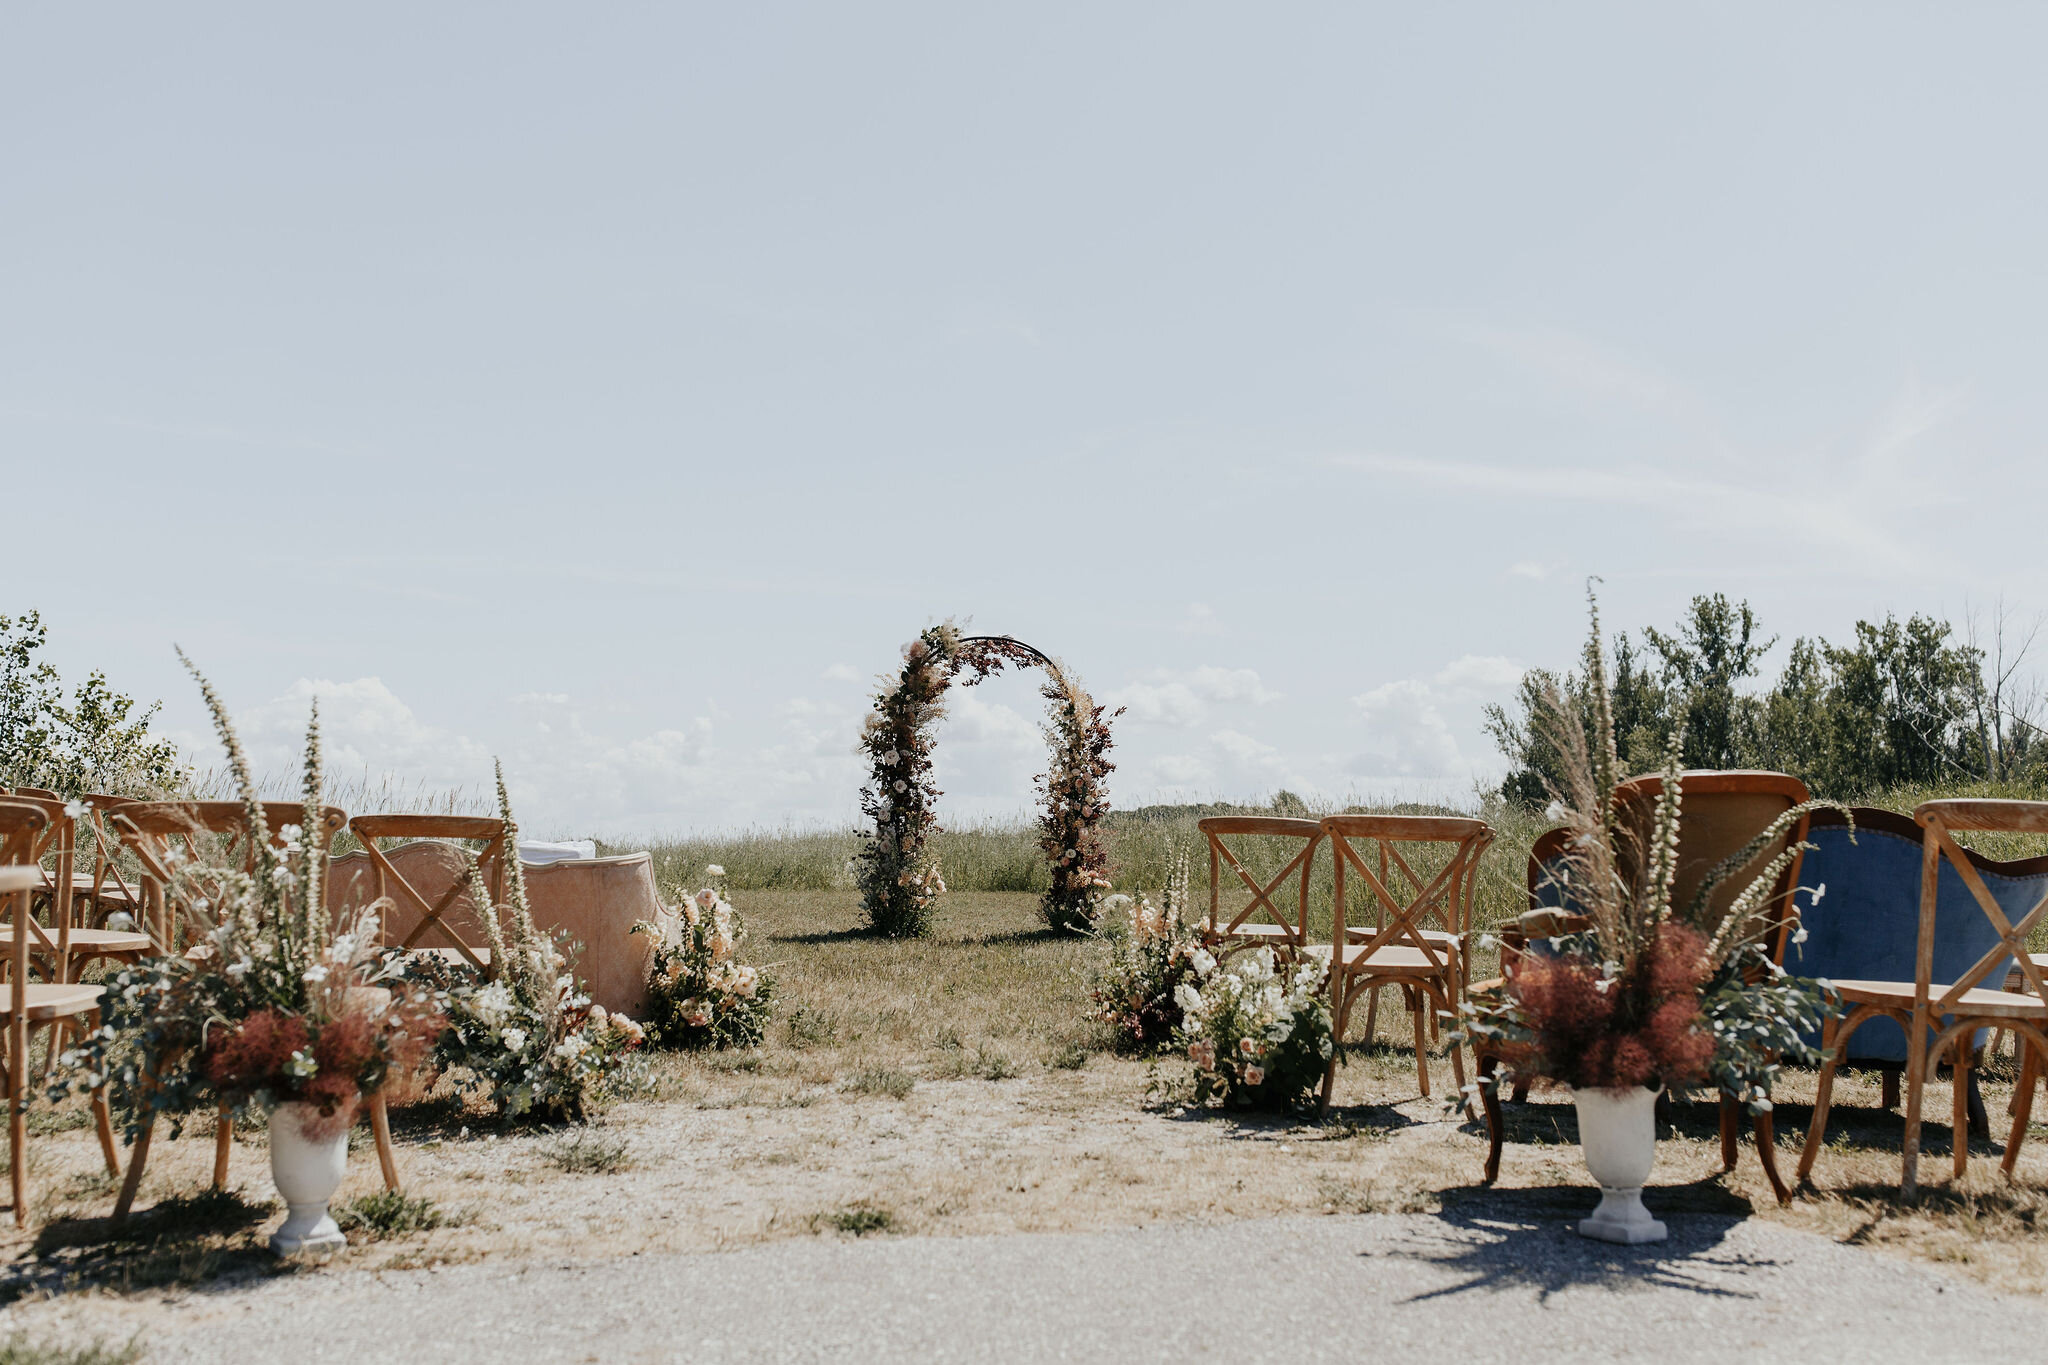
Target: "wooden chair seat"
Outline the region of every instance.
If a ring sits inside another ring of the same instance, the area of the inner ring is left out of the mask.
[[[2038,996],[2008,991],[1977,988],[1967,991],[1954,1002],[1954,1013],[1973,1017],[2048,1020],[2048,1005]],[[1909,981],[1833,981],[1833,985],[1847,1002],[1856,1005],[1868,1005],[1909,1012],[1914,1008],[1915,984]],[[1948,988],[1937,984],[1930,989],[1938,999]]]
[[[30,1022],[37,1023],[90,1012],[97,1009],[103,988],[97,983],[52,984],[28,983],[20,1001]],[[0,1016],[12,1016],[17,1008],[16,987],[11,983],[0,984]]]
[[[1216,930],[1216,938],[1225,942],[1278,944],[1294,942],[1294,935],[1287,926],[1269,923],[1248,922],[1232,928]]]
[[[2004,988],[2009,992],[2024,990],[2026,979],[2024,971],[2016,961],[2008,972]],[[2048,973],[2048,954],[2029,953],[2025,957],[2038,972]]]
[[[1439,948],[1461,949],[1463,945],[1463,935],[1447,931],[1423,928],[1419,930],[1420,936],[1426,941]],[[1349,926],[1347,930],[1347,938],[1354,942],[1369,942],[1378,932],[1371,927]]]
[[[92,872],[73,872],[72,881],[74,896],[81,899],[90,898],[100,901],[132,906],[135,902],[135,898],[127,887],[118,881],[110,879],[98,882]]]
[[[1346,944],[1341,961],[1347,971],[1367,972],[1374,976],[1440,976],[1445,969],[1441,960],[1433,960],[1419,949],[1394,945],[1383,946],[1376,951],[1369,951],[1366,944]],[[1330,952],[1328,945],[1318,945],[1308,951],[1327,958]]]
[[[73,928],[68,937],[70,953],[74,956],[93,957],[132,954],[146,954],[154,951],[152,940],[145,934],[137,932]],[[41,935],[31,932],[29,946],[31,954],[52,951],[43,941],[45,936],[54,939],[55,932],[45,929]],[[11,927],[0,927],[0,949],[11,944],[14,931]]]

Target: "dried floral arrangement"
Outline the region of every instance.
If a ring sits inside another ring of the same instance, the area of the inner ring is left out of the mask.
[[[1837,1008],[1827,983],[1793,977],[1774,962],[1765,942],[1796,909],[1773,898],[1782,876],[1807,845],[1786,838],[1807,812],[1833,802],[1809,801],[1787,811],[1712,871],[1688,906],[1674,906],[1682,801],[1681,732],[1673,735],[1666,753],[1660,793],[1645,828],[1640,810],[1625,810],[1615,795],[1622,782],[1596,604],[1584,657],[1588,714],[1569,702],[1554,683],[1546,683],[1533,722],[1560,756],[1561,781],[1547,813],[1567,831],[1563,855],[1550,873],[1566,906],[1590,924],[1585,930],[1534,942],[1500,992],[1467,1000],[1453,1042],[1483,1043],[1520,1076],[1584,1089],[1691,1088],[1710,1081],[1753,1108],[1769,1108],[1769,1080],[1783,1060],[1812,1063],[1814,1050],[1801,1037]],[[1781,841],[1785,842],[1722,908],[1714,907],[1715,893]]]
[[[713,864],[704,869],[712,884],[684,897],[659,923],[640,921],[634,929],[656,940],[650,960],[645,1026],[650,1039],[659,1046],[692,1050],[759,1046],[772,1012],[774,980],[764,969],[737,961],[738,950],[746,935],[744,921],[723,895],[724,868]]]
[[[1148,896],[1112,895],[1101,901],[1094,933],[1104,941],[1107,954],[1090,978],[1090,1018],[1106,1027],[1118,1052],[1149,1054],[1173,1043],[1184,1021],[1177,988],[1198,980],[1198,962],[1214,962],[1204,949],[1200,929],[1182,918],[1188,907],[1189,858],[1185,847],[1174,848],[1167,881],[1156,907]]]
[[[247,821],[249,867],[228,866],[170,850],[165,901],[195,949],[122,969],[107,979],[102,998],[102,1027],[64,1055],[53,1095],[108,1082],[109,1097],[132,1139],[157,1115],[169,1116],[175,1133],[186,1114],[223,1103],[240,1112],[294,1101],[310,1106],[309,1134],[351,1123],[363,1098],[411,1079],[443,1021],[433,993],[403,979],[378,944],[378,917],[389,901],[373,903],[338,931],[323,900],[327,857],[324,841],[303,834],[321,828],[322,758],[316,705],[308,725],[303,774],[304,815],[300,826],[281,829],[274,845],[245,753],[218,695],[183,652],[179,654],[198,683],[228,757]]]
[[[1195,980],[1175,987],[1183,1018],[1179,1038],[1193,1064],[1194,1098],[1197,1104],[1299,1111],[1312,1107],[1335,1047],[1325,992],[1327,963],[1313,956],[1283,968],[1270,947],[1261,946],[1222,965],[1202,949],[1195,954]]]
[[[932,729],[944,713],[944,693],[955,683],[971,686],[1010,664],[1044,668],[1048,678],[1041,691],[1051,710],[1046,732],[1054,753],[1049,770],[1039,781],[1044,806],[1040,842],[1052,866],[1051,882],[1041,907],[1054,928],[1084,931],[1092,921],[1095,901],[1108,887],[1107,854],[1098,829],[1109,808],[1102,782],[1113,768],[1105,756],[1112,744],[1107,716],[1061,664],[1009,637],[965,637],[950,620],[930,628],[903,646],[901,669],[877,694],[859,745],[870,761],[870,776],[861,793],[862,810],[874,826],[853,861],[869,929],[888,937],[922,937],[930,932],[936,903],[946,890],[938,861],[928,845],[939,829],[934,809],[939,792],[931,777]]]
[[[433,1060],[438,1069],[451,1072],[458,1090],[484,1095],[505,1119],[542,1123],[585,1122],[600,1097],[630,1086],[635,1076],[635,1054],[646,1038],[638,1022],[593,1003],[577,982],[568,955],[537,927],[530,912],[522,866],[517,858],[506,859],[505,904],[493,907],[475,859],[470,859],[469,892],[484,927],[494,979],[482,984],[466,964],[452,969],[439,957],[415,953],[408,967],[415,976],[437,985],[446,1002],[447,1026],[434,1043]],[[517,848],[517,826],[500,764],[495,777],[506,846]]]

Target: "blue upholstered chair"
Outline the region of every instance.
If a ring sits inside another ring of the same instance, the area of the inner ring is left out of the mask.
[[[1824,1136],[1834,1074],[1842,1065],[1879,1067],[1887,1071],[1886,1105],[1897,1104],[1898,1073],[1903,1066],[1909,1090],[1902,1187],[1910,1192],[1916,1176],[1920,1090],[1944,1050],[1954,1055],[1955,1169],[1961,1175],[1968,1155],[1967,1127],[1984,1122],[1972,1075],[1973,1053],[1990,1026],[2011,1026],[2025,1039],[2048,1019],[2048,1005],[2038,996],[1984,988],[2004,984],[2013,961],[2010,946],[1961,873],[1957,859],[1968,865],[2004,918],[2017,925],[2048,895],[2048,857],[2001,863],[1957,846],[1936,860],[1926,999],[1936,1003],[1957,982],[1968,987],[1947,1011],[1927,1007],[1928,1051],[1915,1060],[1907,1042],[1915,1005],[1924,877],[1932,823],[1948,828],[2029,828],[2036,817],[2048,826],[2048,804],[2021,802],[1944,801],[1926,803],[1912,819],[1882,810],[1856,808],[1854,839],[1838,813],[1821,811],[1812,819],[1802,886],[1827,889],[1817,902],[1805,889],[1797,895],[1805,936],[1784,959],[1788,970],[1829,980],[1841,993],[1851,1013],[1823,1029],[1823,1043],[1833,1054],[1823,1068],[1798,1175],[1809,1177]],[[2009,1172],[2024,1129],[2023,1104],[2005,1160]],[[2023,1087],[2031,1091],[2031,1059],[2023,1068]]]
[[[1813,814],[1808,839],[1815,847],[1807,854],[1795,899],[1807,938],[1787,950],[1783,965],[1795,974],[1837,981],[1913,981],[1922,876],[1922,832],[1910,817],[1878,808],[1853,808],[1854,836],[1839,812],[1824,809]],[[1998,935],[1951,862],[1940,864],[1932,981],[1951,982],[1999,943]],[[2003,864],[1972,853],[1969,859],[2010,918],[2022,916],[2048,889],[2048,858]],[[1908,1059],[1903,1027],[1891,1017],[1875,1016],[1848,1038],[1842,1064],[1899,1071]],[[2008,962],[1994,971],[1993,979],[2003,981]],[[1825,893],[1816,904],[1811,892],[1824,885]]]

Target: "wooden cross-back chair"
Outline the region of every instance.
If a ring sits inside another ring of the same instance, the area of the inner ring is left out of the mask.
[[[28,841],[20,856],[7,861],[37,865],[43,881],[35,896],[47,906],[47,924],[31,913],[26,921],[31,961],[52,982],[75,982],[90,962],[108,959],[132,963],[154,950],[150,939],[140,932],[91,928],[81,922],[77,910],[79,888],[76,875],[76,824],[68,803],[53,796],[31,796],[18,789],[8,800],[41,809],[47,821],[40,836]],[[16,927],[0,930],[0,948],[10,942]]]
[[[223,856],[252,869],[257,858],[245,810],[239,801],[125,803],[113,809],[109,820],[126,848],[133,850],[142,868],[142,887],[148,927],[162,952],[178,951],[178,925],[172,921],[167,890],[173,878],[170,855],[174,848],[196,858],[201,838],[213,836],[224,840]],[[370,1097],[368,1106],[381,1167],[388,1189],[401,1188],[391,1141],[386,1103],[381,1091]],[[125,1219],[135,1197],[152,1139],[154,1115],[145,1118],[114,1211],[115,1220]],[[285,826],[302,826],[306,808],[298,802],[262,802],[264,820],[271,844],[282,845]],[[213,1185],[225,1187],[232,1144],[232,1112],[224,1103],[217,1116]],[[321,807],[318,829],[301,831],[301,839],[327,849],[348,823],[346,812],[334,806]]]
[[[1296,954],[1307,946],[1310,887],[1317,850],[1325,835],[1318,821],[1284,817],[1230,816],[1202,818],[1197,824],[1209,848],[1209,910],[1204,932],[1221,951],[1265,945],[1284,957]],[[1282,853],[1299,844],[1270,879],[1245,867],[1254,842],[1261,844],[1277,843]],[[1226,912],[1222,907],[1226,867],[1234,884],[1248,894],[1243,905]]]
[[[2027,939],[2048,912],[2048,895],[2035,879],[1998,879],[2017,904],[2009,908],[1988,883],[1976,857],[1955,842],[1954,833],[1974,831],[2048,834],[2048,802],[1990,799],[1926,801],[1913,812],[1922,832],[1921,883],[1913,981],[1834,980],[1833,984],[1852,1009],[1845,1019],[1828,1021],[1822,1043],[1829,1054],[1820,1074],[1814,1110],[1800,1162],[1800,1178],[1809,1177],[1825,1134],[1835,1073],[1848,1052],[1850,1035],[1879,1016],[1897,1021],[1906,1030],[1905,1125],[1902,1143],[1901,1195],[1910,1199],[1917,1191],[1924,1084],[1944,1053],[1953,1053],[1953,1171],[1958,1179],[1966,1173],[1969,1150],[1968,1096],[1976,1034],[1999,1027],[2014,1033],[2021,1052],[2021,1069],[2002,1169],[2010,1178],[2026,1133],[2035,1086],[2048,1062],[2048,975],[2027,950]],[[1981,955],[1946,984],[1934,981],[1938,934],[1945,938],[1974,934]],[[1987,924],[1938,924],[1944,873],[1957,877],[1969,895],[1961,911],[1974,907]],[[2008,966],[2018,972],[2024,990],[1991,989],[1980,985],[1996,971],[2003,986]]]
[[[1460,990],[1469,981],[1470,955],[1462,951],[1473,922],[1474,900],[1477,891],[1476,860],[1493,841],[1490,829],[1483,843],[1470,856],[1475,860],[1470,868],[1461,869],[1447,865],[1442,878],[1430,873],[1429,881],[1411,865],[1397,841],[1373,840],[1378,854],[1378,881],[1388,891],[1419,898],[1421,912],[1416,918],[1415,931],[1425,939],[1449,951],[1460,953]],[[1381,895],[1373,895],[1373,924],[1346,924],[1347,937],[1354,943],[1369,942],[1385,925],[1388,903]],[[1376,1037],[1380,988],[1371,989],[1367,997],[1366,1038]],[[1438,1022],[1433,1013],[1428,1021],[1431,1042],[1438,1037]],[[1454,863],[1461,856],[1458,845],[1450,845],[1449,862]]]
[[[1427,1011],[1455,1015],[1466,973],[1464,935],[1468,929],[1479,859],[1494,837],[1492,827],[1480,820],[1453,816],[1338,815],[1320,822],[1331,844],[1335,873],[1335,923],[1332,937],[1330,987],[1334,1039],[1341,1044],[1354,1004],[1387,985],[1401,987],[1413,1020],[1418,1081],[1422,1095],[1429,1096]],[[1374,908],[1374,928],[1366,930],[1362,913],[1355,928],[1347,886],[1354,880],[1364,883]],[[1422,846],[1437,846],[1444,865],[1426,881],[1414,871]],[[1328,1109],[1338,1061],[1334,1049],[1321,1091],[1321,1107]],[[1464,1087],[1462,1052],[1454,1046],[1450,1054],[1458,1086]],[[1405,878],[1389,878],[1374,866],[1400,868]],[[1376,856],[1368,860],[1364,844],[1377,843]],[[1433,917],[1444,927],[1432,931],[1427,921]],[[1394,890],[1405,879],[1408,891]]]
[[[1691,905],[1713,871],[1781,816],[1810,798],[1804,783],[1786,774],[1760,770],[1689,770],[1681,774],[1680,841],[1671,904],[1681,912]],[[1570,889],[1557,874],[1567,849],[1568,830],[1554,829],[1537,838],[1531,849],[1526,876],[1531,911],[1501,933],[1502,977],[1471,989],[1492,993],[1505,989],[1531,940],[1584,931],[1591,922],[1573,912]],[[1477,1049],[1478,1091],[1490,1140],[1484,1180],[1497,1179],[1504,1137],[1504,1122],[1494,1078],[1500,1059],[1484,1047]],[[1764,935],[1774,962],[1782,962],[1793,923],[1792,898],[1802,864],[1801,852],[1781,871],[1764,904],[1773,922]],[[1614,798],[1626,824],[1646,840],[1664,785],[1660,774],[1634,778],[1618,787]],[[1709,895],[1709,906],[1726,908],[1749,882],[1741,873],[1758,871],[1787,847],[1805,841],[1809,821],[1803,816]],[[1761,1164],[1780,1204],[1792,1197],[1777,1168],[1773,1115],[1766,1109],[1752,1119]],[[1720,1103],[1719,1126],[1724,1170],[1734,1170],[1739,1152],[1740,1103],[1724,1096]],[[1527,1098],[1530,1078],[1517,1075],[1512,1096],[1517,1103]]]
[[[32,1032],[73,1018],[88,1026],[97,1026],[100,987],[78,983],[31,983],[28,978],[32,894],[44,883],[41,867],[15,859],[16,852],[25,852],[47,825],[46,815],[32,804],[0,799],[0,876],[0,904],[7,906],[10,937],[7,949],[8,979],[0,988],[0,1023],[4,1023],[4,1054],[0,1054],[8,1108],[12,1207],[16,1226],[27,1225],[27,1107],[33,1093],[28,1075]],[[91,1106],[108,1174],[119,1174],[118,1155],[103,1086],[92,1092]]]
[[[99,793],[87,793],[75,798],[87,808],[82,822],[72,821],[74,913],[79,923],[98,929],[115,911],[136,915],[139,905],[138,888],[123,873],[112,853],[118,844],[105,825],[104,815],[107,810],[135,799]],[[19,786],[13,789],[14,797],[65,802],[64,794],[48,789]],[[91,834],[91,872],[84,871],[86,833]]]
[[[489,976],[494,968],[487,947],[467,942],[444,918],[458,903],[467,904],[468,883],[465,877],[453,877],[444,888],[432,885],[421,891],[392,861],[378,840],[480,841],[484,847],[474,854],[492,904],[471,908],[476,915],[490,914],[503,899],[507,857],[514,853],[508,846],[505,821],[499,818],[452,815],[389,814],[356,816],[349,824],[376,874],[378,896],[392,899],[396,912],[419,917],[396,945],[405,950],[436,949],[454,954]],[[392,925],[384,924],[385,942],[391,942]]]

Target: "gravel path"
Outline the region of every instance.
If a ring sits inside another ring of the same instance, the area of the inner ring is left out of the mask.
[[[720,1253],[639,1256],[601,1264],[477,1264],[430,1271],[328,1273],[159,1301],[45,1305],[71,1331],[146,1331],[153,1361],[443,1362],[1182,1359],[1351,1360],[1391,1349],[1470,1362],[1627,1359],[1726,1362],[1758,1349],[1779,1360],[2039,1359],[2048,1304],[1998,1296],[1933,1269],[1753,1220],[1679,1214],[1663,1247],[1615,1248],[1580,1240],[1560,1218],[1474,1212],[1293,1218],[1083,1234],[791,1241]]]

